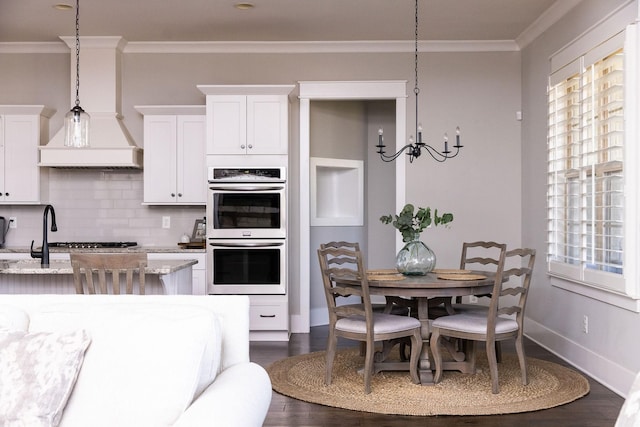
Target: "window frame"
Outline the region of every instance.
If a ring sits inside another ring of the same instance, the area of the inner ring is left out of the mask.
[[[623,71],[624,75],[623,164],[622,196],[624,201],[622,224],[623,230],[623,270],[622,274],[584,268],[584,255],[581,255],[581,264],[575,265],[553,260],[549,251],[547,255],[547,269],[552,285],[634,311],[640,312],[640,277],[636,266],[640,244],[640,228],[636,219],[640,211],[638,207],[639,174],[635,171],[640,163],[640,157],[638,147],[638,123],[640,119],[638,112],[638,60],[637,49],[640,45],[638,31],[635,24],[619,25],[624,18],[628,20],[627,9],[623,8],[603,26],[610,32],[605,36],[599,35],[604,42],[596,43],[592,30],[586,33],[550,58],[551,71],[549,77],[549,89],[573,76],[581,80],[586,67],[598,61],[619,48],[623,48],[624,60]],[[597,163],[595,172],[603,177],[610,171],[619,169],[619,164],[612,162]],[[547,155],[547,188],[558,184],[550,179],[551,170],[549,166],[552,159]],[[549,225],[553,219],[549,193],[547,199],[547,219]],[[575,177],[582,175],[582,186],[586,172],[576,168]],[[611,20],[618,24],[618,31],[612,31]],[[551,124],[550,119],[547,123],[549,141]],[[548,115],[552,114],[548,97]],[[551,250],[549,233],[547,249]],[[603,186],[608,182],[602,178]],[[604,221],[601,227],[608,227]],[[579,219],[584,225],[584,218]],[[552,227],[548,226],[548,234]],[[581,108],[580,121],[583,112]]]

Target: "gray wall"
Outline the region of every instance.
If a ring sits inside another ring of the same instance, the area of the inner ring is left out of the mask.
[[[356,160],[363,160],[366,154],[366,109],[364,103],[357,101],[317,101],[310,104],[310,157]],[[312,226],[310,232],[311,248],[318,248],[321,243],[332,241],[342,241],[359,242],[363,251],[367,252],[366,225],[361,226]],[[327,320],[326,302],[319,270],[316,251],[311,251],[310,298],[311,324],[326,324]],[[314,321],[316,317],[323,319]]]
[[[447,130],[452,137],[456,124],[462,128],[464,149],[459,158],[440,164],[424,156],[407,165],[406,188],[397,189],[413,204],[453,212],[456,218],[449,228],[430,229],[422,237],[437,254],[439,267],[449,267],[458,265],[461,243],[466,240],[487,239],[502,241],[513,247],[521,245],[521,166],[520,123],[515,120],[515,112],[521,109],[520,52],[494,52],[420,53],[420,120],[424,128],[424,140],[442,148],[442,134]],[[204,104],[204,96],[195,86],[199,84],[285,84],[317,80],[407,80],[407,121],[396,125],[406,127],[407,135],[415,133],[413,85],[413,53],[375,53],[241,54],[217,53],[154,54],[128,53],[123,54],[122,109],[125,124],[138,144],[142,145],[142,117],[133,106],[160,104]],[[68,55],[56,54],[0,54],[0,104],[45,104],[59,110],[51,121],[52,132],[61,128],[63,115],[70,108]],[[396,251],[391,243],[398,235],[389,225],[385,227],[376,220],[381,214],[394,213],[394,164],[382,164],[373,151],[378,126],[383,124],[388,142],[393,132],[389,117],[395,117],[395,107],[376,106],[361,109],[366,121],[363,129],[362,156],[367,156],[367,212],[369,261],[372,267],[390,267]],[[200,213],[173,207],[171,214],[174,228],[168,233],[160,229],[161,216],[167,214],[165,208],[140,207],[141,192],[126,202],[138,208],[113,214],[129,216],[126,222],[136,225],[141,242],[151,244],[173,244]],[[109,191],[123,185],[122,180],[139,184],[140,175],[113,180],[92,171],[75,176],[60,174],[52,178],[52,186],[62,188],[80,180],[88,189],[93,185],[104,186],[99,207],[85,215],[88,220],[75,228],[76,238],[112,234],[113,227],[107,223],[92,219],[106,215],[102,206],[119,204],[120,193]],[[20,215],[20,229],[7,241],[13,245],[23,245],[40,236],[42,207],[1,207],[0,214],[7,216]],[[298,247],[296,208],[299,204],[299,187],[296,181],[298,166],[295,161],[290,164],[291,248],[292,257],[290,274],[292,294],[307,284],[295,282],[299,269],[295,254]],[[56,196],[52,201],[62,218],[71,216],[76,206],[96,203],[90,192],[83,192],[73,199]],[[298,104],[295,94],[291,98],[291,159],[298,159]],[[294,297],[291,312],[300,313],[299,299]],[[172,217],[181,215],[186,219],[175,222]],[[312,306],[320,306],[315,297]]]
[[[393,134],[395,126],[395,102],[381,101],[312,101],[310,107],[310,156],[315,157],[356,160],[364,160],[365,190],[365,205],[364,224],[360,226],[313,226],[310,230],[311,248],[318,248],[321,243],[332,241],[345,241],[358,242],[366,257],[365,264],[374,268],[394,266],[395,248],[394,242],[395,234],[393,227],[385,227],[377,220],[382,214],[393,212],[395,191],[393,165],[383,164],[372,149],[369,141],[375,141],[379,127],[383,126],[387,133]],[[311,272],[310,277],[311,325],[326,324],[328,320],[325,301],[316,253],[312,249],[310,264]],[[375,136],[371,139],[369,130],[375,127]],[[393,140],[386,142],[394,147]]]
[[[634,373],[640,370],[640,360],[637,356],[640,348],[637,332],[640,327],[640,315],[636,313],[590,298],[553,287],[546,273],[546,129],[547,117],[546,93],[550,55],[583,33],[626,1],[620,0],[584,0],[560,21],[522,51],[523,76],[522,89],[523,94],[522,165],[522,193],[526,195],[523,199],[522,219],[523,223],[522,234],[523,245],[536,248],[538,252],[535,274],[527,307],[528,320],[527,329],[529,336],[573,363],[618,393],[625,394],[630,386]],[[582,319],[585,314],[589,317],[589,334],[582,333]],[[629,22],[633,21],[634,16],[629,16]]]

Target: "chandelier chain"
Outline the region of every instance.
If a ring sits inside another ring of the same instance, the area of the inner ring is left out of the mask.
[[[415,34],[414,57],[414,62],[415,84],[414,88],[415,100],[415,111],[416,139],[418,135],[418,96],[420,91],[418,83],[418,27],[419,21],[418,4],[418,0],[415,3]]]
[[[80,57],[79,59],[80,51],[79,26],[79,0],[76,0],[76,35],[75,39],[76,45],[76,83],[75,87],[76,93],[75,105],[78,106],[80,105],[79,94],[80,66]]]
[[[415,75],[415,83],[414,92],[417,96],[419,92],[418,81],[418,24],[419,20],[418,9],[418,3],[416,0],[415,7],[415,42],[414,55],[415,65],[414,69]]]

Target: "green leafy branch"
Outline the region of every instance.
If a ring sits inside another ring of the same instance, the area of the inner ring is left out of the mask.
[[[453,214],[449,213],[445,213],[440,216],[436,208],[432,217],[431,212],[431,208],[418,208],[414,215],[415,207],[411,204],[406,204],[399,215],[384,215],[380,217],[380,221],[386,224],[390,223],[399,230],[403,237],[403,241],[407,242],[415,238],[415,235],[420,233],[426,228],[433,224],[437,226],[441,224],[445,225],[453,221]]]

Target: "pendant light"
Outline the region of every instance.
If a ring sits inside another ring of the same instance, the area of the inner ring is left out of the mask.
[[[80,50],[79,27],[79,0],[76,0],[76,82],[75,91],[76,89],[75,105],[65,116],[65,146],[78,148],[89,147],[89,132],[90,116],[84,111],[80,105],[79,94],[80,65]]]
[[[415,0],[415,39],[414,60],[415,82],[414,92],[415,96],[415,124],[417,141],[415,141],[412,134],[409,139],[409,144],[406,145],[393,155],[387,155],[384,150],[385,146],[384,144],[383,129],[379,128],[378,143],[376,146],[378,155],[380,153],[380,158],[385,162],[391,162],[397,159],[402,153],[406,151],[410,162],[421,155],[423,149],[435,160],[439,162],[443,162],[458,155],[459,151],[463,146],[460,143],[460,131],[459,127],[456,128],[455,143],[452,148],[455,148],[455,152],[450,151],[447,132],[444,135],[444,151],[440,151],[422,141],[422,127],[418,120],[418,97],[420,90],[418,84],[418,24],[419,20],[418,9],[418,0]]]

